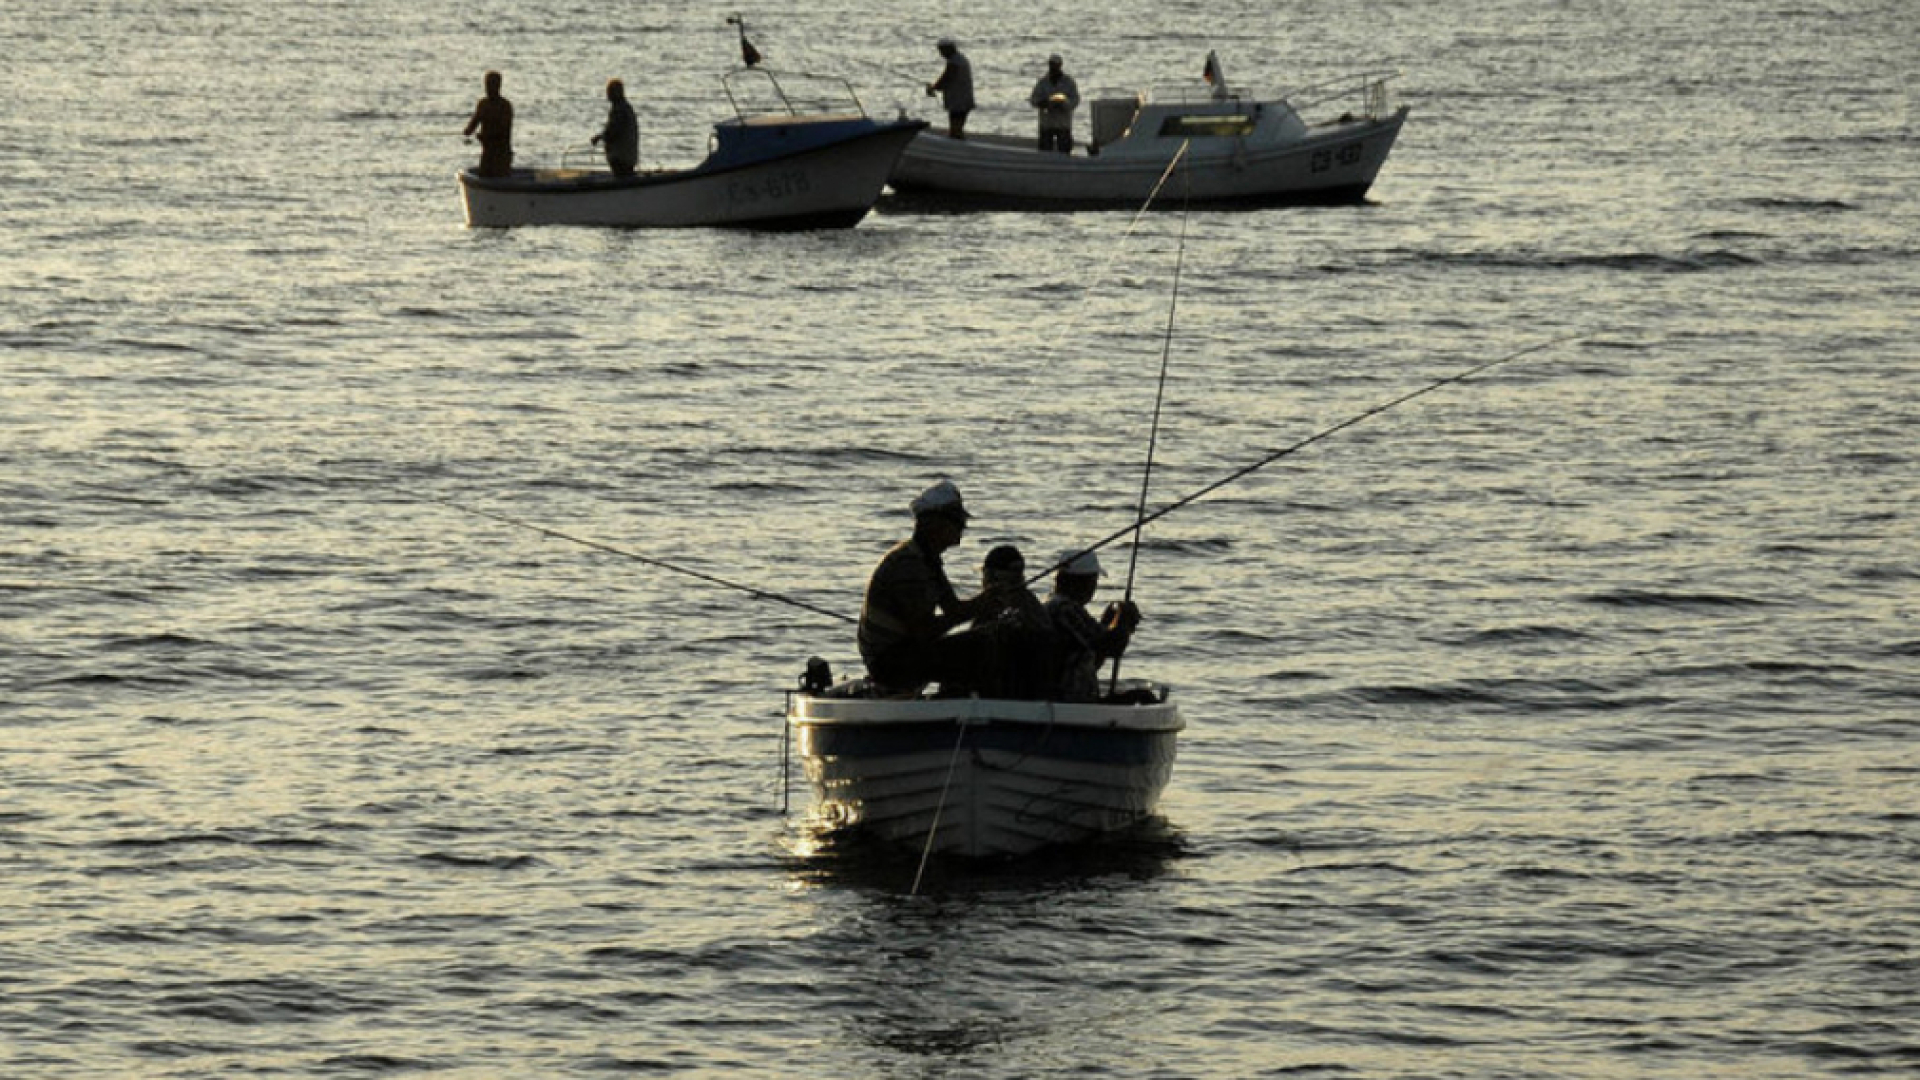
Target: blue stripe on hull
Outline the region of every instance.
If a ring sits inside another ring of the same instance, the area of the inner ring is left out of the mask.
[[[1060,760],[1111,765],[1144,765],[1164,758],[1176,735],[1172,732],[1154,732],[1117,729],[1098,729],[1026,723],[969,723],[962,745],[970,749],[1037,755]],[[801,725],[800,748],[803,756],[847,759],[892,757],[920,752],[951,752],[960,736],[957,724],[921,724]]]

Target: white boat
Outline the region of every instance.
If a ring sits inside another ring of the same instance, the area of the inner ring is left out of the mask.
[[[1211,89],[1091,99],[1091,139],[1072,154],[1040,151],[1036,137],[967,133],[963,141],[931,127],[912,140],[889,182],[897,196],[1018,209],[1059,209],[1206,206],[1251,208],[1283,205],[1356,203],[1363,201],[1385,162],[1409,110],[1389,106],[1385,74],[1367,74],[1310,87],[1270,100],[1253,100],[1227,90],[1224,78],[1215,76]],[[1350,108],[1311,122],[1302,110],[1334,110],[1345,99]],[[1185,149],[1178,169],[1168,168]],[[1210,56],[1208,70],[1217,73],[1217,63]]]
[[[1164,687],[1137,681],[1122,681],[1120,697],[1139,704],[1088,703],[962,698],[884,699],[858,696],[861,681],[821,691],[790,694],[786,720],[814,794],[812,823],[827,834],[854,834],[917,853],[980,858],[1025,855],[1049,846],[1082,842],[1135,825],[1152,815],[1171,775],[1182,718]]]
[[[724,226],[776,230],[852,227],[864,217],[876,202],[900,153],[925,124],[920,121],[877,122],[869,117],[844,80],[751,67],[722,77],[736,116],[715,124],[709,156],[693,168],[644,171],[620,177],[605,169],[558,168],[516,168],[508,176],[486,177],[469,168],[459,174],[468,226],[576,225],[624,227]],[[758,86],[751,99],[742,91]]]

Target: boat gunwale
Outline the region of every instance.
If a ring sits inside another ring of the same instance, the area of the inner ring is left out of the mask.
[[[1166,155],[1142,153],[1114,154],[1063,154],[1039,149],[1034,139],[989,132],[959,140],[932,128],[917,136],[903,157],[943,166],[973,168],[1018,166],[1036,171],[1098,174],[1161,173],[1183,140],[1153,136],[1138,141],[1140,145],[1159,142],[1169,143]],[[1307,136],[1289,143],[1262,143],[1231,136],[1192,140],[1187,157],[1195,169],[1224,164],[1252,164],[1375,135],[1388,131],[1399,132],[1411,108],[1403,106],[1386,117],[1328,121],[1308,126]],[[1106,145],[1136,141],[1131,138]]]
[[[595,194],[653,187],[663,187],[696,180],[708,180],[743,171],[781,164],[813,154],[843,150],[846,146],[885,136],[906,134],[909,142],[928,126],[925,121],[904,121],[875,122],[874,128],[837,141],[794,149],[754,160],[709,167],[706,161],[688,168],[655,171],[623,176],[597,170],[582,170],[579,175],[565,179],[539,179],[539,169],[521,169],[506,177],[483,177],[471,166],[461,169],[457,174],[461,184],[492,192],[557,196]]]
[[[934,726],[998,724],[1065,727],[1088,730],[1154,734],[1174,734],[1186,728],[1176,703],[1170,700],[1147,704],[1079,703],[970,697],[921,699],[837,698],[790,691],[786,720],[791,727],[822,726]]]

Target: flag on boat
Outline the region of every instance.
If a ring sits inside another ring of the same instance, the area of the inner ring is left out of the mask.
[[[763,59],[762,55],[748,39],[744,19],[738,15],[732,15],[727,18],[726,22],[737,27],[743,64],[750,68],[757,66]]]
[[[1218,98],[1225,98],[1228,93],[1228,87],[1216,51],[1210,50],[1207,55],[1203,69],[1203,78],[1206,83],[1213,88],[1213,97]]]

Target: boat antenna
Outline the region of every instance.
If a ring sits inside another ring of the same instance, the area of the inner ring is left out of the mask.
[[[697,579],[712,585],[746,593],[756,598],[784,604],[844,622],[857,623],[858,619],[792,597],[724,579],[720,577],[663,560],[642,555],[605,543],[441,498],[427,497],[428,501],[471,515],[492,520],[633,560],[654,567]]]
[[[1081,555],[1097,551],[1118,540],[1140,531],[1146,526],[1275,462],[1443,387],[1464,381],[1478,374],[1556,345],[1581,339],[1585,335],[1570,335],[1536,343],[1436,380],[1344,419],[1286,447],[1277,450],[1151,513],[1138,516],[1135,522],[1063,558],[1029,579],[1029,585],[1057,571]]]
[[[749,68],[756,67],[763,59],[762,55],[747,38],[747,30],[743,17],[736,13],[725,18],[727,24],[737,27],[743,64]]]
[[[1132,601],[1143,532],[1146,519],[1148,497],[1155,460],[1173,341],[1184,259],[1185,242],[1191,214],[1190,199],[1183,206],[1183,210],[1161,359],[1146,458],[1143,470],[1132,541],[1129,546],[1128,567],[1123,602]],[[1109,694],[1116,692],[1123,657],[1115,655],[1109,682]],[[1188,144],[1183,142],[1180,154],[1184,155]]]

